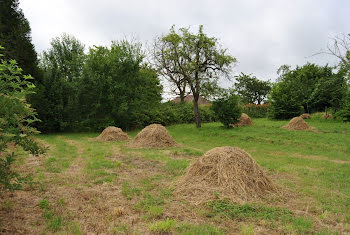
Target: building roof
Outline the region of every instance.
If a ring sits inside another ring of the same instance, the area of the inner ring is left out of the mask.
[[[211,105],[211,102],[203,97],[201,96],[200,96],[198,101],[199,105]],[[185,102],[193,102],[193,95],[187,95],[184,99]],[[176,98],[171,101],[173,102],[178,103],[182,102],[181,101],[180,97],[176,97]]]

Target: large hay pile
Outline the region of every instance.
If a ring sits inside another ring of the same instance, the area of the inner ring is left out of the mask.
[[[233,126],[235,126],[239,127],[244,126],[249,126],[253,125],[253,123],[251,119],[247,114],[243,113],[242,113],[240,118],[238,119],[239,121],[238,123]]]
[[[282,127],[282,128],[290,130],[309,130],[312,128],[300,117],[294,117],[294,118],[290,120],[290,121],[287,125]]]
[[[311,119],[311,115],[309,113],[305,113],[299,116],[303,119]]]
[[[128,146],[134,148],[157,148],[172,147],[177,145],[177,144],[170,134],[168,132],[165,127],[159,124],[151,124],[143,129],[140,133],[138,133],[134,140],[131,141]]]
[[[128,135],[119,128],[112,126],[108,126],[110,127],[105,128],[102,132],[96,139],[96,140],[105,141],[122,141],[127,140],[129,139]]]
[[[218,147],[209,151],[201,158],[191,164],[187,172],[175,185],[175,193],[195,204],[199,204],[217,198],[215,197],[228,198],[236,202],[243,202],[265,197],[268,193],[277,191],[276,187],[250,155],[243,150],[238,148],[225,146],[227,147]]]

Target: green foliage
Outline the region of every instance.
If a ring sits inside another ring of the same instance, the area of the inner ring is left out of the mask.
[[[304,112],[304,107],[303,109],[302,103],[299,99],[297,95],[297,91],[293,88],[289,86],[288,82],[280,82],[276,84],[272,88],[269,99],[271,106],[269,113],[269,116],[275,119],[289,119],[298,116]]]
[[[345,122],[350,122],[350,93],[349,91],[348,97],[349,98],[345,99],[342,109],[337,112],[336,112],[335,116],[336,118],[341,120]]]
[[[31,41],[31,29],[28,21],[25,17],[22,10],[19,7],[19,0],[2,0],[0,3],[0,7],[1,11],[0,16],[0,45],[4,46],[5,48],[3,52],[4,56],[3,59],[9,61],[12,59],[16,60],[18,64],[23,70],[25,74],[30,74],[35,77],[39,76],[38,72],[37,61],[37,55],[35,51],[34,46]]]
[[[241,106],[242,110],[242,113],[246,113],[249,117],[254,118],[264,118],[268,116],[269,110],[271,106],[269,103],[261,104],[263,105],[251,104],[252,103]]]
[[[193,108],[193,103],[187,102],[183,103],[167,102],[159,105],[149,113],[148,119],[145,125],[147,124],[158,123],[167,126],[167,125],[183,123],[192,123],[195,119]],[[211,122],[217,120],[215,116],[213,111],[211,110],[210,106],[204,106],[200,105],[199,110],[201,117],[202,122]]]
[[[110,48],[100,47],[90,48],[84,68],[80,86],[79,99],[79,104],[81,120],[81,126],[89,128],[93,130],[100,130],[109,125],[115,125],[123,129],[127,129],[141,127],[147,122],[151,113],[160,102],[162,88],[155,72],[147,66],[142,63],[145,55],[141,49],[141,43],[130,43],[126,41],[113,42]]]
[[[170,33],[161,38],[159,42],[163,45],[158,53],[161,54],[162,61],[171,61],[167,64],[171,64],[171,74],[181,79],[185,80],[193,95],[194,99],[194,109],[196,125],[197,127],[201,127],[201,120],[200,113],[198,109],[198,100],[201,95],[207,96],[216,92],[218,87],[217,83],[220,76],[228,76],[232,65],[236,62],[236,58],[228,55],[227,50],[220,48],[216,38],[207,36],[203,31],[203,27],[201,24],[197,34],[192,34],[188,28],[180,28],[178,32],[176,31],[174,26],[170,29]],[[163,67],[161,63],[158,67]]]
[[[81,42],[74,37],[66,34],[61,35],[63,36],[52,39],[51,44],[51,48],[43,52],[40,63],[40,66],[43,72],[43,76],[41,80],[36,83],[37,87],[36,94],[30,97],[30,100],[38,112],[38,114],[42,122],[37,125],[38,129],[45,132],[56,131],[61,131],[69,129],[73,129],[77,122],[77,117],[79,117],[79,109],[78,96],[81,73],[82,73],[82,67],[85,59],[84,46]]]
[[[238,98],[236,95],[232,94],[227,94],[213,102],[212,108],[216,116],[220,121],[226,128],[230,128],[232,124],[235,124],[239,122],[238,118],[239,119],[241,115],[241,109],[238,105]]]
[[[348,86],[346,83],[346,71],[341,69],[336,73],[333,72],[333,68],[328,66],[318,66],[314,64],[307,63],[306,65],[299,67],[293,70],[286,66],[279,69],[282,73],[277,84],[275,84],[270,94],[271,110],[271,117],[278,119],[288,119],[299,115],[304,112],[310,113],[311,112],[323,111],[327,108],[331,108],[338,111],[340,107]],[[301,105],[304,109],[299,109]]]
[[[7,148],[9,143],[21,146],[26,151],[28,151],[32,154],[37,155],[43,152],[44,150],[40,148],[31,136],[38,133],[36,129],[33,128],[29,125],[38,120],[34,111],[26,101],[25,96],[31,92],[34,86],[31,82],[32,77],[28,76],[22,75],[22,69],[18,67],[16,61],[12,60],[11,61],[1,60],[0,67],[0,150],[0,163],[1,189],[11,189],[9,190],[19,189],[23,179],[16,173],[11,170],[11,165],[15,159],[14,153],[8,153]]]
[[[251,75],[247,75],[243,73],[242,72],[239,76],[235,76],[236,81],[237,81],[234,85],[235,90],[242,99],[243,103],[247,104],[250,103],[254,103],[261,104],[267,96],[271,89],[271,85],[270,82],[266,81],[262,81],[256,78],[255,76]]]

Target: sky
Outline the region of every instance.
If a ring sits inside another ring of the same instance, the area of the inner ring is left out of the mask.
[[[233,56],[237,58],[238,62],[234,69],[233,74],[245,73],[255,75],[258,79],[274,81],[278,76],[276,72],[281,65],[287,64],[293,67],[310,62],[322,65],[328,63],[333,65],[337,62],[335,58],[325,54],[314,55],[319,52],[324,51],[331,38],[342,33],[350,33],[350,0],[209,0],[179,0],[175,1],[161,0],[64,0],[20,0],[20,6],[29,22],[32,30],[32,41],[38,53],[49,48],[51,39],[65,33],[75,36],[88,47],[95,45],[109,46],[111,41],[134,38],[141,41],[145,46],[151,45],[155,37],[168,33],[171,26],[182,27],[188,27],[196,33],[199,25],[204,25],[204,31],[208,36],[218,38],[221,45]],[[222,82],[223,86],[229,87],[233,82]]]

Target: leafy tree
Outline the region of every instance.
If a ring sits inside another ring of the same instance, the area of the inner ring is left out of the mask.
[[[25,74],[30,74],[33,76],[38,76],[37,55],[35,51],[34,47],[31,41],[31,29],[28,21],[25,17],[22,11],[19,7],[19,0],[0,0],[0,45],[4,46],[5,50],[3,51],[4,59],[7,60],[13,59],[17,61],[18,65],[22,68]]]
[[[334,73],[330,76],[326,76],[319,78],[308,100],[308,102],[313,110],[322,111],[327,107],[332,107],[334,111],[338,111],[341,108],[344,97],[346,96],[347,88],[345,75],[343,70],[341,70],[337,73]]]
[[[74,37],[63,33],[63,36],[54,38],[51,42],[51,48],[48,50],[43,52],[40,63],[40,66],[43,71],[43,75],[42,80],[37,83],[37,87],[36,94],[29,98],[38,112],[39,117],[43,122],[39,123],[38,128],[43,131],[60,131],[70,129],[72,129],[79,114],[78,94],[79,90],[79,81],[82,74],[82,70],[85,58],[84,45]]]
[[[43,151],[31,137],[33,135],[38,133],[37,130],[30,126],[33,122],[38,121],[36,114],[27,102],[25,98],[28,93],[32,92],[34,86],[31,82],[32,77],[30,76],[22,75],[22,69],[19,68],[15,60],[1,60],[0,67],[0,190],[7,189],[13,190],[20,188],[23,178],[11,170],[11,165],[15,159],[14,153],[9,153],[8,146],[9,143],[13,143],[20,146],[25,150],[33,154],[37,155],[43,152]]]
[[[180,97],[181,104],[183,103],[186,96],[191,93],[188,90],[187,82],[182,74],[176,73],[179,69],[178,65],[174,59],[169,55],[172,50],[176,50],[175,45],[162,40],[162,37],[160,37],[155,39],[152,52],[151,51],[153,62],[153,66],[156,70],[159,75],[167,81],[170,87],[171,93],[176,95]]]
[[[251,75],[247,75],[243,73],[239,74],[241,75],[235,77],[237,82],[235,83],[234,87],[238,94],[242,99],[244,103],[254,103],[261,104],[267,96],[271,89],[271,85],[270,82],[266,81],[262,81],[256,78],[255,76]]]
[[[100,46],[98,47],[90,48],[84,68],[82,79],[80,85],[79,100],[81,115],[85,120],[81,121],[84,125],[99,130],[108,125],[116,125],[125,129],[139,127],[147,124],[150,120],[151,113],[156,106],[160,104],[162,87],[160,85],[156,72],[143,63],[145,55],[141,48],[141,43],[131,43],[127,41],[121,41],[119,42],[113,42],[110,48]]]
[[[166,49],[162,51],[163,55],[161,57],[173,62],[171,74],[184,79],[192,92],[194,99],[194,111],[196,124],[197,128],[201,127],[201,120],[198,106],[198,102],[200,95],[212,94],[218,86],[217,87],[217,82],[220,76],[224,76],[228,77],[230,70],[232,64],[236,62],[235,58],[227,54],[226,50],[220,48],[216,38],[207,36],[203,31],[203,26],[200,26],[197,34],[191,33],[188,28],[180,28],[177,33],[174,26],[170,29],[170,33],[162,37],[161,41]]]
[[[297,66],[294,70],[288,69],[283,72],[280,78],[280,82],[286,83],[284,84],[288,86],[288,89],[294,90],[293,93],[294,97],[292,98],[303,106],[305,112],[319,111],[323,111],[325,107],[329,107],[334,105],[342,99],[338,94],[334,94],[338,91],[342,90],[344,86],[344,80],[342,77],[344,73],[337,74],[333,72],[333,68],[328,66],[320,66],[308,63],[301,67]],[[325,97],[321,102],[321,96],[330,98],[328,102],[325,101]],[[326,94],[327,92],[332,93],[333,98]],[[329,92],[326,87],[330,88]],[[330,87],[334,85],[336,87]],[[335,92],[331,92],[333,89]],[[333,84],[331,86],[328,84]],[[340,94],[342,97],[342,92]]]
[[[232,94],[226,94],[221,97],[213,102],[212,108],[215,114],[218,119],[226,128],[230,128],[233,125],[239,122],[238,118],[239,119],[241,115],[241,109],[238,105],[238,96],[231,93]]]
[[[298,116],[304,112],[304,107],[303,109],[302,102],[298,96],[298,91],[291,85],[289,81],[283,81],[285,82],[280,82],[274,85],[270,93],[269,100],[271,104],[269,116],[275,119],[289,119]]]

